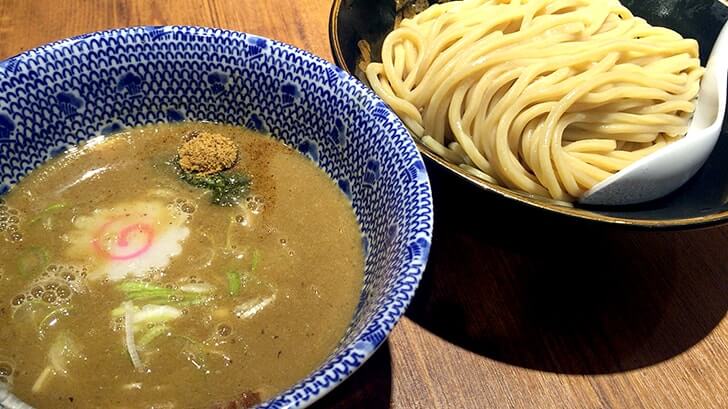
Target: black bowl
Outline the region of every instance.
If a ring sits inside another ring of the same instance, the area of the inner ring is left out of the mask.
[[[419,150],[434,163],[486,190],[541,209],[588,220],[641,227],[676,229],[694,227],[702,227],[728,222],[728,126],[725,127],[715,149],[705,165],[690,181],[677,191],[665,198],[639,205],[620,207],[565,207],[540,198],[527,195],[483,181],[464,172],[460,168],[445,161],[418,142]],[[334,0],[329,20],[329,34],[332,51],[336,64],[350,73],[357,74],[356,66],[360,59],[359,41],[364,40],[370,44],[372,61],[378,61],[382,40],[393,28],[398,11],[394,0]],[[644,18],[652,24],[672,28],[684,36],[698,40],[703,64],[709,55],[719,31],[728,18],[728,7],[717,0],[622,0],[624,4],[636,15]],[[356,75],[366,84],[366,79],[361,75]],[[437,4],[438,0],[427,0]]]

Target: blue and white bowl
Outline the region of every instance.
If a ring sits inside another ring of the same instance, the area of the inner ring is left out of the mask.
[[[263,404],[262,408],[298,408],[308,406],[331,390],[365,362],[383,342],[408,305],[421,278],[429,252],[433,221],[433,206],[430,187],[423,161],[401,122],[373,93],[340,69],[315,56],[285,44],[243,33],[208,28],[165,26],[121,29],[79,36],[34,49],[0,63],[0,194],[44,161],[83,140],[143,124],[187,120],[220,122],[245,126],[270,133],[304,153],[330,175],[351,200],[362,229],[366,257],[365,282],[356,314],[343,340],[323,365],[281,395]]]

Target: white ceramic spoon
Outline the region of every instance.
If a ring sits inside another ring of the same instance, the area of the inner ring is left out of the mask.
[[[21,401],[11,393],[5,384],[0,384],[0,409],[34,409],[32,406],[28,405]]]
[[[683,138],[637,161],[594,186],[579,199],[579,203],[591,205],[625,205],[645,202],[662,197],[676,190],[691,178],[703,165],[712,151],[720,134],[726,109],[726,100],[728,68],[728,22],[722,29],[715,43],[705,70],[693,118],[687,133]]]

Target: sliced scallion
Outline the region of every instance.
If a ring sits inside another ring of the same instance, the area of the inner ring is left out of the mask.
[[[237,296],[240,294],[241,286],[241,282],[242,278],[240,273],[236,271],[227,272],[228,290],[230,296]]]

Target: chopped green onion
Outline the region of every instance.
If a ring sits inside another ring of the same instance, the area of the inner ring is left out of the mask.
[[[144,368],[138,353],[136,346],[133,329],[134,317],[135,313],[133,304],[127,300],[123,305],[125,311],[124,318],[125,342],[129,356],[134,367],[138,372],[142,372]]]
[[[137,343],[138,346],[143,348],[159,337],[168,333],[170,328],[166,325],[162,324],[163,325],[158,325],[153,327],[144,333],[140,339]]]
[[[145,305],[139,310],[135,310],[133,323],[135,326],[139,324],[147,325],[151,324],[162,323],[177,319],[182,316],[182,311],[173,307],[165,305]]]
[[[121,389],[126,390],[141,390],[143,386],[143,383],[139,382],[134,382],[136,383],[131,383],[123,385],[121,388]]]
[[[186,293],[204,294],[208,294],[214,292],[215,287],[209,284],[201,283],[192,283],[190,284],[186,284],[179,287],[179,290]]]
[[[229,294],[231,296],[237,296],[240,294],[241,286],[241,282],[242,278],[240,273],[234,271],[232,272],[228,272],[227,275]]]
[[[45,269],[48,264],[49,258],[48,252],[43,248],[36,246],[29,248],[21,253],[18,262],[18,272],[25,277],[30,277],[41,273]]]
[[[113,318],[119,318],[124,316],[125,312],[123,305],[112,310],[111,314]]]
[[[51,205],[42,211],[41,213],[45,213],[54,212],[61,209],[65,208],[67,206],[63,203],[58,203]]]
[[[256,297],[245,302],[235,307],[233,311],[236,316],[241,319],[248,319],[253,317],[259,313],[276,299],[276,295],[272,293],[272,295],[264,297],[262,296]]]
[[[46,228],[50,228],[50,226],[46,226],[46,224],[49,220],[51,215],[56,212],[65,208],[67,206],[63,203],[58,203],[51,205],[43,210],[37,215],[28,222],[32,225],[42,220]]]
[[[176,293],[174,289],[158,286],[150,283],[131,281],[121,283],[118,287],[122,292],[124,292],[128,299],[135,301],[145,301],[150,298],[171,297]]]
[[[255,272],[260,261],[260,253],[258,249],[255,249],[253,253],[251,265],[251,271],[254,272]]]
[[[198,305],[206,302],[211,298],[211,294],[215,289],[214,287],[206,284],[189,284],[177,289],[164,287],[150,283],[134,281],[128,281],[120,284],[117,288],[125,294],[127,300],[155,304],[183,306]]]
[[[37,378],[32,387],[31,391],[36,394],[42,391],[43,387],[50,376],[54,374],[53,367],[49,365],[45,368]]]
[[[182,314],[182,311],[174,307],[166,305],[157,305],[151,304],[145,305],[141,308],[132,305],[132,312],[135,314],[132,323],[137,329],[140,325],[145,325],[163,323],[179,318]],[[112,317],[117,318],[125,316],[127,312],[126,303],[112,311]]]

